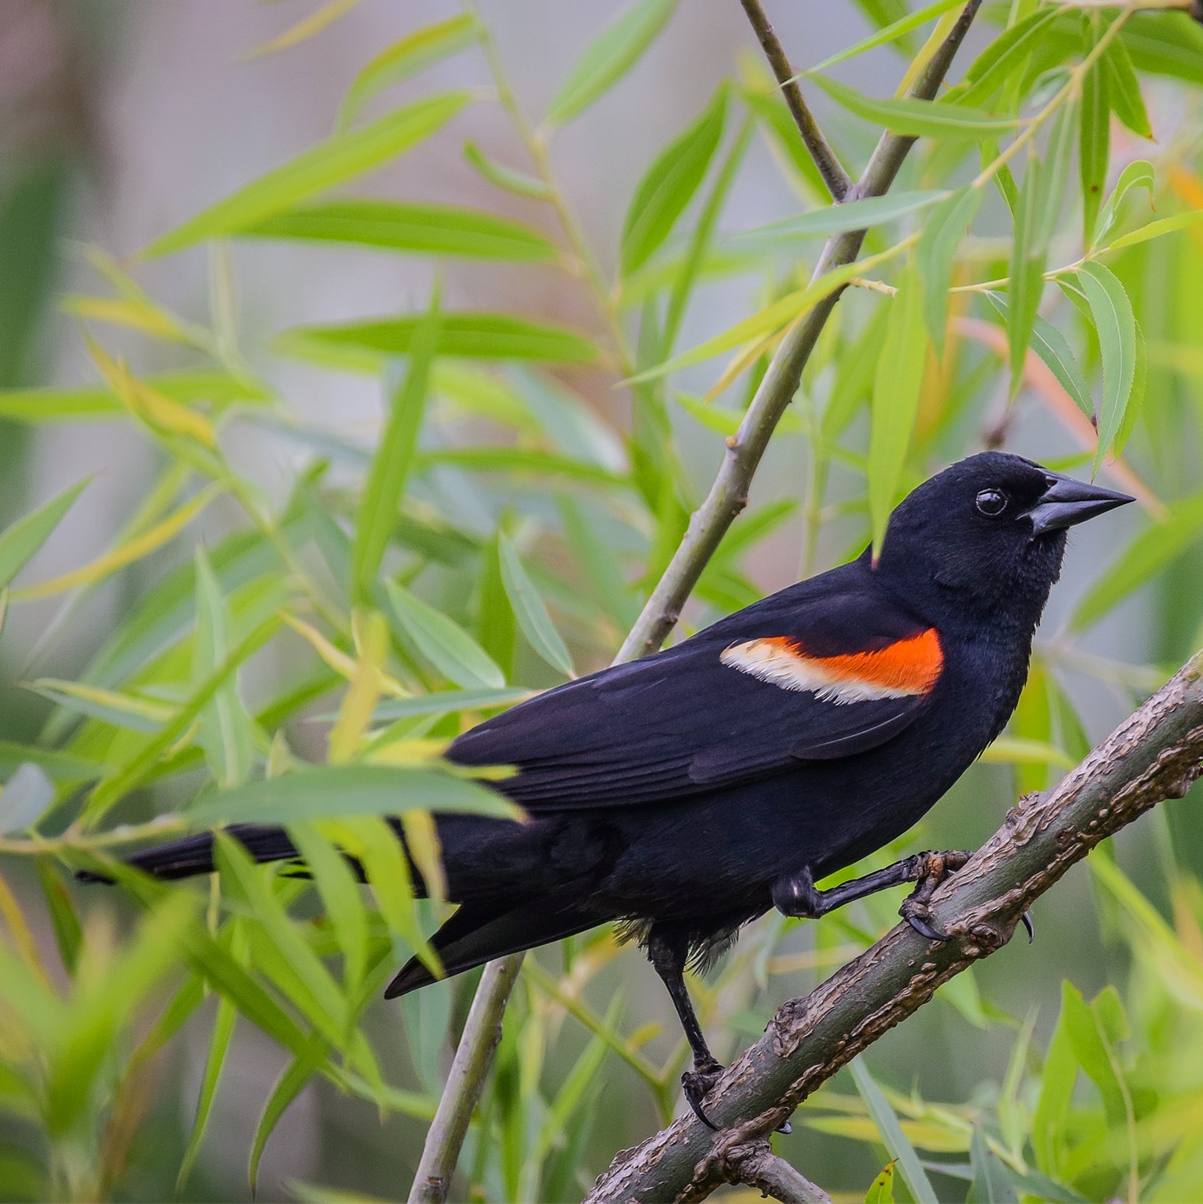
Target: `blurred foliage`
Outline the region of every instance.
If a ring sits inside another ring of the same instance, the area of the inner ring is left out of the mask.
[[[765,69],[749,55],[692,122],[652,159],[629,201],[618,247],[593,248],[551,166],[553,139],[621,81],[669,22],[695,19],[669,0],[637,0],[588,42],[535,126],[518,108],[487,24],[472,9],[380,48],[348,84],[332,135],[163,234],[129,264],[89,249],[96,289],[59,300],[82,323],[93,379],[76,387],[20,387],[46,279],[51,177],[31,173],[0,197],[0,250],[27,265],[0,283],[0,419],[22,425],[125,423],[154,449],[157,476],[106,547],[52,580],[22,570],[88,491],[88,479],[24,512],[0,536],[0,610],[38,605],[47,621],[35,647],[0,649],[47,708],[40,734],[0,746],[0,1199],[97,1199],[214,1198],[207,1134],[252,1028],[278,1052],[276,1081],[257,1083],[258,1126],[242,1136],[252,1182],[273,1129],[306,1090],[339,1116],[321,1164],[335,1186],[267,1185],[301,1200],[350,1200],[352,1189],[396,1192],[413,1167],[475,976],[381,1006],[382,986],[444,907],[411,900],[406,865],[381,816],[397,813],[429,882],[438,876],[430,808],[497,809],[488,787],[442,768],[436,750],[475,721],[611,655],[665,565],[782,332],[831,288],[850,282],[776,439],[792,471],[766,484],[704,572],[686,630],[755,600],[766,556],[818,572],[877,538],[896,498],[936,468],[980,447],[1021,444],[1055,468],[1100,471],[1143,503],[1140,529],[1095,572],[1063,630],[1044,635],[1011,729],[970,776],[959,823],[980,839],[1016,793],[1041,788],[1088,748],[1082,703],[1130,707],[1201,641],[1203,224],[1199,145],[1203,29],[1160,5],[994,4],[936,104],[879,96],[820,73],[802,81],[847,163],[881,127],[921,137],[890,197],[831,207]],[[1203,847],[1183,819],[1189,802],[1151,820],[1154,873],[1125,874],[1108,849],[1093,860],[1093,903],[1059,915],[1049,954],[1015,950],[947,985],[937,1002],[805,1104],[781,1150],[843,1200],[1203,1200]],[[577,1197],[615,1152],[673,1115],[686,1049],[631,954],[599,930],[527,960],[461,1167],[478,1199],[557,1200]],[[302,256],[332,244],[562,275],[597,314],[592,333],[536,315],[449,307],[437,284],[426,307],[333,325],[316,321],[248,346],[235,283],[246,239],[280,241]],[[873,898],[816,926],[771,916],[751,927],[717,974],[693,985],[708,1029],[754,1039],[774,1004],[865,947],[892,922],[896,900]],[[225,820],[287,820],[313,878],[257,866],[225,839],[215,879],[165,887],[123,872],[120,893],[76,886],[66,868],[114,864],[115,847]],[[456,205],[370,195],[362,177],[430,138],[455,147],[525,220]],[[379,379],[385,414],[379,437],[301,420],[271,385],[273,357]],[[871,32],[839,56],[854,79],[860,55],[888,46],[908,79],[956,14],[956,5],[859,0]],[[766,145],[803,211],[758,231],[724,229],[724,211],[747,154]],[[210,313],[174,314],[136,282],[142,260],[200,245],[212,260]],[[58,633],[115,581],[131,602],[82,671],[68,680],[37,673]],[[449,55],[475,55],[491,85],[388,106],[393,86]],[[457,118],[482,103],[500,106],[528,154],[519,168],[460,138]],[[743,279],[752,300],[734,325],[690,344],[682,333],[706,287]],[[871,224],[862,262],[809,284],[823,235]],[[291,466],[288,491],[276,497],[229,454],[250,436]],[[284,54],[355,7],[334,0],[258,50]],[[163,1080],[187,1042],[205,1048],[180,1115]],[[629,421],[587,403],[580,382],[600,379],[629,391]],[[1034,1004],[1087,947],[1095,976]],[[133,333],[142,351],[126,363],[109,346]],[[358,886],[338,849],[357,856],[370,882]],[[901,843],[846,874],[892,860]]]

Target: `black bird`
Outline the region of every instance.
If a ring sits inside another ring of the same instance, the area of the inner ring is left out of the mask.
[[[461,906],[431,939],[448,975],[615,920],[643,945],[672,998],[695,1059],[683,1085],[694,1112],[722,1069],[709,1051],[683,982],[684,968],[710,966],[745,924],[775,906],[788,916],[815,917],[888,886],[920,881],[902,912],[922,934],[938,940],[922,901],[942,858],[924,854],[822,892],[814,884],[900,836],[928,810],[1004,727],[1026,679],[1033,634],[1062,563],[1067,528],[1134,499],[1072,480],[1011,454],[984,453],[959,462],[916,488],[892,513],[877,563],[870,554],[776,593],[665,651],[581,678],[523,703],[459,736],[446,755],[461,765],[514,764],[519,772],[495,786],[529,813],[527,823],[457,814],[436,817],[450,899]],[[202,835],[139,853],[130,863],[160,877],[180,877],[212,870],[212,836]],[[282,829],[242,825],[229,829],[258,860],[294,858],[296,853]],[[435,980],[415,958],[396,975],[385,995],[395,998]]]

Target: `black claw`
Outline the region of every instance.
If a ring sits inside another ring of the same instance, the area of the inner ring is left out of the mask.
[[[723,1071],[723,1067],[716,1064],[703,1071],[685,1072],[681,1077],[683,1093],[690,1108],[699,1121],[714,1131],[718,1131],[718,1127],[706,1115],[702,1109],[702,1102]]]
[[[953,939],[950,935],[937,930],[924,919],[914,914],[905,914],[903,918],[914,930],[927,939],[940,942],[944,942]]]
[[[1021,917],[1021,921],[1027,933],[1029,944],[1033,943],[1035,936],[1034,925],[1029,912],[1025,911]]]

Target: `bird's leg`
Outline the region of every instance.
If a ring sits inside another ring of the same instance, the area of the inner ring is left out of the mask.
[[[717,1081],[724,1068],[714,1057],[709,1049],[689,996],[683,977],[687,953],[685,942],[667,937],[653,928],[647,942],[648,957],[667,989],[693,1054],[693,1070],[682,1075],[682,1089],[691,1109],[700,1121],[712,1129],[717,1128],[702,1111],[701,1102]]]
[[[948,939],[930,926],[927,905],[935,889],[944,878],[962,867],[971,855],[965,851],[921,852],[863,876],[822,891],[816,889],[810,868],[806,867],[794,874],[781,876],[772,886],[772,902],[784,915],[806,918],[818,918],[848,903],[900,884],[914,882],[919,884],[903,904],[900,913],[915,930],[930,939]]]

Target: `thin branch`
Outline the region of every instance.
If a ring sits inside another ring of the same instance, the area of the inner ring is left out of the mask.
[[[841,294],[838,288],[818,303],[783,338],[735,435],[728,441],[726,457],[705,500],[692,516],[686,533],[621,649],[620,659],[630,659],[658,649],[679,618],[680,611],[727,529],[746,506],[751,481],[775,428],[798,387],[803,368]],[[883,195],[891,185],[916,138],[885,133],[848,198]],[[969,0],[947,37],[933,55],[909,94],[914,98],[930,100],[935,95],[980,6],[981,0]],[[812,279],[854,260],[861,251],[865,230],[835,234],[825,244]]]
[[[879,1037],[927,1002],[942,983],[1007,943],[1022,912],[1097,845],[1168,797],[1181,797],[1203,770],[1203,653],[1199,653],[1046,795],[1028,795],[963,869],[940,886],[931,905],[936,926],[954,938],[943,943],[928,941],[902,923],[807,996],[782,1005],[762,1038],[733,1063],[707,1100],[707,1113],[721,1127],[717,1135],[688,1114],[640,1146],[623,1152],[586,1198],[585,1204],[701,1200],[729,1177],[731,1151],[763,1139],[828,1078]]]
[[[408,1198],[408,1204],[442,1204],[447,1199],[450,1183],[478,1096],[501,1033],[502,1021],[506,1004],[521,967],[522,955],[518,954],[487,964],[476,992],[446,1084],[425,1142],[423,1152]]]
[[[766,15],[758,0],[740,0],[783,93],[784,97],[801,135],[802,139],[834,201],[841,202],[846,198],[853,186],[853,181],[844,169],[826,139],[804,100],[794,72]]]

